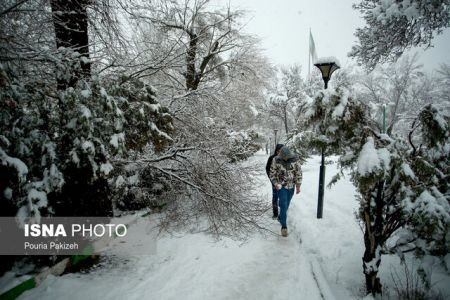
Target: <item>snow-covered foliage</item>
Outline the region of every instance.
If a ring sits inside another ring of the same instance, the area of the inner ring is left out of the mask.
[[[437,92],[437,95],[441,100],[442,105],[445,107],[450,108],[450,64],[442,64],[438,70],[437,71],[437,76],[433,80],[439,87],[443,87]]]
[[[311,151],[311,141],[315,136],[313,132],[312,131],[308,131],[296,132],[299,130],[294,129],[293,134],[291,135],[289,140],[287,141],[286,145],[290,146],[296,153],[299,157],[300,161],[303,163],[309,158],[313,151]]]
[[[135,169],[135,173],[139,174],[140,182],[137,186],[140,190],[131,187],[122,201],[130,199],[135,203],[140,202],[131,198],[142,195],[145,202],[156,211],[163,209],[161,224],[165,229],[182,228],[194,226],[200,230],[206,230],[216,235],[222,234],[237,237],[245,236],[253,229],[258,228],[258,217],[266,211],[268,203],[254,195],[242,193],[243,190],[250,190],[253,183],[249,174],[255,170],[242,162],[260,148],[257,134],[250,130],[234,130],[233,121],[226,122],[227,113],[220,115],[221,109],[216,102],[221,95],[214,95],[213,91],[204,86],[201,92],[192,92],[172,103],[172,109],[177,111],[174,122],[176,130],[173,144],[157,157],[142,155],[131,164]]]
[[[228,132],[229,140],[231,147],[227,147],[228,151],[227,155],[231,162],[236,162],[248,159],[250,157],[256,153],[260,149],[260,145],[258,140],[259,136],[254,130],[249,132],[243,131],[236,132]]]
[[[139,81],[123,82],[119,79],[80,81],[76,87],[56,92],[53,84],[34,80],[21,79],[11,70],[0,66],[1,85],[0,140],[0,166],[2,170],[2,192],[0,197],[5,197],[13,213],[18,209],[17,213],[21,221],[31,216],[38,220],[41,214],[85,214],[89,212],[99,214],[110,214],[108,188],[105,182],[111,175],[114,156],[127,157],[130,150],[139,151],[148,143],[152,143],[157,151],[172,141],[169,135],[173,130],[172,119],[167,110],[159,105],[151,88]],[[89,191],[89,186],[103,191],[104,199],[95,199],[96,193],[92,190],[90,196],[93,201],[90,207],[96,207],[99,211],[89,210],[89,203],[82,203],[84,198],[81,194]],[[94,204],[98,202],[104,205],[104,209]]]
[[[309,78],[306,78],[305,83],[305,93],[308,97],[313,98],[316,94],[319,91],[324,88],[324,83],[322,77],[321,72],[317,67],[313,67],[311,71]],[[333,84],[336,80],[336,74],[340,74],[342,72],[335,72],[335,74],[333,74],[333,80],[329,83]]]
[[[417,55],[409,56],[405,55],[395,63],[385,66],[378,66],[375,70],[368,74],[360,74],[354,88],[354,94],[357,99],[370,107],[370,115],[372,119],[377,121],[379,131],[383,131],[383,111],[385,114],[385,129],[388,134],[396,134],[407,135],[409,131],[415,115],[428,104],[433,104],[444,108],[450,106],[450,102],[446,99],[446,95],[449,89],[445,81],[445,74],[436,74],[430,75],[424,72],[423,67],[417,61]]]
[[[450,0],[444,0],[426,1],[420,0],[363,0],[353,6],[360,11],[367,24],[364,28],[358,28],[355,35],[359,40],[358,44],[353,47],[350,56],[356,57],[359,62],[372,69],[379,63],[390,61],[395,61],[405,50],[414,46],[430,46],[433,38],[450,25]]]
[[[253,39],[247,36],[240,30],[243,11],[227,9],[220,10],[212,7],[209,0],[203,0],[195,2],[171,1],[157,1],[153,3],[135,3],[130,10],[143,24],[137,24],[137,28],[142,28],[146,22],[150,22],[152,30],[163,35],[163,40],[157,43],[167,47],[168,61],[172,60],[173,68],[180,72],[175,77],[181,76],[186,90],[196,90],[205,83],[218,78],[225,79],[228,75],[228,71],[241,64],[246,64],[242,57],[246,55],[248,48],[254,43]],[[154,48],[154,44],[148,44],[146,40],[141,47]],[[150,31],[145,28],[145,33],[137,38],[146,38]],[[160,57],[162,53],[154,53],[154,57]],[[155,52],[155,48],[149,51]]]
[[[135,156],[134,160],[120,160],[121,169],[116,174],[123,176],[119,183],[123,197],[117,195],[115,203],[120,210],[148,205],[156,212],[162,211],[161,223],[166,230],[178,226],[183,229],[191,225],[202,225],[201,230],[207,230],[213,233],[240,236],[248,230],[257,228],[257,216],[265,212],[267,204],[256,197],[237,191],[248,190],[251,183],[247,178],[252,170],[240,160],[246,159],[260,147],[259,133],[254,128],[256,121],[261,118],[260,107],[271,69],[266,58],[261,55],[257,40],[239,29],[242,12],[230,9],[220,11],[208,1],[203,0],[192,2],[171,2],[163,1],[130,4],[128,12],[136,19],[130,21],[131,27],[137,29],[131,34],[136,42],[129,50],[130,57],[139,53],[132,65],[143,65],[139,70],[126,70],[132,78],[151,78],[152,85],[157,88],[161,103],[168,107],[174,118],[173,142],[168,149],[156,155],[151,149]],[[138,183],[129,184],[128,178],[138,175]]]
[[[358,118],[363,113],[360,111],[348,111],[347,105],[349,100],[348,92],[343,89],[339,89],[337,93],[327,89],[318,92],[312,102],[309,104],[305,114],[305,120],[299,124],[299,132],[304,131],[307,127],[314,131],[315,135],[311,137],[309,143],[311,148],[319,149],[320,150],[324,149],[325,153],[338,150],[340,143],[339,137],[335,134],[338,131],[347,131],[349,137],[352,133],[353,127],[348,124],[342,124],[341,119]],[[324,111],[324,107],[330,108]],[[341,127],[344,125],[348,127]],[[324,122],[319,122],[321,120]]]
[[[358,199],[360,203],[359,218],[365,229],[364,237],[366,248],[363,259],[368,292],[381,293],[381,285],[377,276],[378,267],[383,253],[396,253],[402,255],[403,252],[414,251],[418,257],[432,255],[442,258],[450,251],[450,242],[447,237],[450,226],[450,186],[448,178],[448,171],[450,167],[450,117],[448,111],[432,105],[425,106],[415,120],[408,136],[390,136],[380,133],[368,114],[368,107],[356,101],[345,91],[338,89],[319,92],[307,113],[308,119],[305,125],[313,129],[315,134],[310,137],[310,146],[317,149],[323,149],[327,155],[334,154],[340,155],[339,163],[342,168],[350,168],[352,179],[359,193]],[[386,245],[387,239],[395,239],[396,234],[401,227],[409,232],[406,238],[404,232],[395,244]],[[333,179],[338,180],[342,173]]]
[[[212,232],[232,234],[241,224],[244,228],[257,227],[256,217],[267,209],[256,197],[242,195],[239,191],[248,189],[251,184],[245,179],[252,169],[232,161],[246,158],[259,147],[255,127],[256,120],[263,118],[259,112],[271,71],[271,67],[259,48],[257,39],[241,30],[243,12],[231,9],[220,10],[208,0],[180,2],[157,1],[150,3],[139,1],[120,1],[116,4],[97,2],[44,1],[38,0],[17,2],[9,0],[0,3],[1,56],[7,58],[2,92],[24,95],[20,101],[6,94],[2,103],[8,109],[2,110],[1,157],[4,168],[8,168],[7,179],[14,181],[0,187],[3,203],[11,204],[11,214],[28,202],[28,184],[41,180],[47,168],[50,185],[45,194],[32,192],[30,198],[41,213],[81,215],[110,214],[113,209],[136,209],[146,205],[158,212],[164,207],[163,223],[170,226],[200,223],[207,219]],[[8,115],[10,111],[23,114],[16,116],[20,123]],[[34,156],[21,153],[27,146]],[[82,18],[74,18],[72,12],[80,13]],[[36,191],[45,191],[42,184]],[[20,9],[9,9],[17,4]],[[24,118],[30,123],[23,126]],[[25,132],[15,132],[15,127]],[[154,94],[157,89],[158,102]],[[222,195],[233,195],[225,199]]]
[[[301,74],[301,65],[294,65],[282,67],[278,70],[277,78],[270,90],[264,109],[269,118],[275,119],[274,123],[278,123],[277,120],[281,121],[284,126],[284,133],[287,135],[299,118],[301,118],[304,113],[307,100],[306,91],[307,87]]]

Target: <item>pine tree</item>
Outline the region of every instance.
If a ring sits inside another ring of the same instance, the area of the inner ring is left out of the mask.
[[[326,153],[340,155],[339,162],[341,173],[336,176],[332,182],[338,181],[345,168],[350,170],[351,178],[359,193],[357,197],[360,204],[358,217],[364,228],[364,237],[365,251],[363,257],[363,270],[366,280],[367,293],[381,294],[382,288],[378,273],[382,255],[395,253],[401,256],[406,252],[414,251],[417,256],[431,255],[443,258],[450,249],[450,242],[447,233],[450,227],[450,189],[449,180],[450,156],[450,117],[447,111],[432,105],[424,107],[413,124],[408,136],[390,136],[378,132],[376,124],[369,117],[368,108],[353,99],[343,90],[338,89],[331,91],[321,91],[315,98],[307,114],[308,118],[303,126],[313,129],[309,144],[311,148],[325,149]],[[387,241],[394,236],[398,238],[393,245]]]

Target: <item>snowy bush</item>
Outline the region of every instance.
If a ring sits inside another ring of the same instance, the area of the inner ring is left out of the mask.
[[[1,202],[13,212],[15,207],[21,220],[32,217],[38,220],[41,214],[72,215],[111,215],[112,209],[110,198],[111,191],[107,181],[112,174],[114,157],[128,157],[130,150],[139,151],[148,143],[152,143],[157,152],[172,141],[169,135],[173,130],[171,123],[171,117],[166,110],[157,103],[153,90],[148,86],[139,81],[123,82],[122,78],[112,78],[106,81],[95,79],[89,81],[79,81],[76,87],[56,92],[53,84],[38,80],[19,80],[12,70],[0,67],[1,84],[0,99],[1,110],[0,115],[0,168],[2,169]]]
[[[355,101],[343,90],[336,90],[319,92],[307,113],[308,118],[305,124],[314,130],[315,134],[311,139],[310,145],[315,148],[323,149],[327,155],[336,154],[340,155],[339,162],[341,168],[350,168],[352,180],[359,192],[358,199],[360,203],[359,218],[364,228],[365,252],[363,258],[363,264],[367,290],[372,293],[381,293],[381,284],[377,276],[382,254],[395,253],[402,257],[404,252],[414,251],[419,258],[431,255],[442,259],[450,250],[450,241],[448,237],[450,226],[450,185],[448,176],[450,167],[450,117],[448,111],[431,105],[425,106],[420,112],[407,136],[389,136],[378,132],[375,122],[369,118],[368,108],[359,102]],[[333,181],[338,180],[342,173],[336,176]]]
[[[155,169],[147,167],[138,161],[138,163],[134,163],[132,162],[122,167],[117,167],[115,171],[111,183],[115,188],[117,192],[113,196],[113,202],[118,211],[138,210],[145,208],[149,208],[156,212],[161,211],[168,203],[167,199],[174,200],[168,196],[168,194],[172,188],[176,189],[176,186],[172,186],[170,178],[165,175],[155,171]]]
[[[236,162],[248,159],[250,157],[260,149],[260,145],[257,142],[259,135],[254,131],[241,131],[237,132],[233,131],[228,131],[228,137],[230,145],[227,150],[226,156],[230,159],[231,162]]]

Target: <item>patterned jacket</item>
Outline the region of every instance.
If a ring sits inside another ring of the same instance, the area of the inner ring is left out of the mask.
[[[299,161],[294,162],[289,164],[283,164],[281,158],[275,157],[273,161],[272,165],[270,169],[270,179],[274,185],[280,184],[284,187],[289,189],[293,188],[297,185],[301,186],[302,180],[302,171],[301,166]]]

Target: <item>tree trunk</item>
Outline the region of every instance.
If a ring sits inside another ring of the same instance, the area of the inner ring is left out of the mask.
[[[381,249],[384,240],[383,233],[384,220],[383,218],[384,198],[383,194],[384,188],[384,182],[380,181],[376,187],[375,209],[371,208],[371,196],[369,199],[363,213],[365,227],[364,238],[365,250],[363,258],[363,271],[365,275],[367,292],[375,295],[377,294],[382,295],[382,286],[379,278],[378,277],[378,269],[381,263]]]
[[[81,77],[90,77],[91,73],[91,65],[89,61],[88,19],[87,10],[86,10],[89,0],[51,0],[52,16],[55,29],[56,42],[57,48],[61,47],[70,48],[82,54],[79,61],[81,69],[77,67],[78,62],[69,66],[69,76],[59,76],[57,79],[58,85],[58,89],[65,89],[68,87],[73,87]]]
[[[369,229],[366,222],[364,237],[365,250],[363,258],[363,271],[365,276],[366,284],[366,292],[374,295],[382,293],[382,288],[380,280],[378,277],[378,268],[381,262],[380,250],[379,245],[376,244],[374,236],[370,228]]]
[[[189,90],[196,90],[198,86],[198,82],[196,82],[196,72],[195,61],[197,49],[197,39],[198,41],[197,35],[193,34],[190,34],[189,48],[187,49],[186,58],[186,76],[185,74],[186,82],[186,89]]]
[[[284,122],[286,135],[287,135],[289,130],[288,129],[288,125],[287,110],[287,102],[283,109],[284,117]]]

